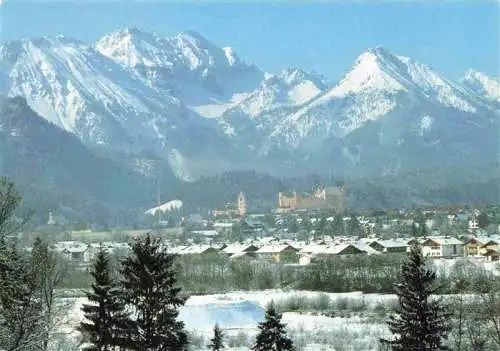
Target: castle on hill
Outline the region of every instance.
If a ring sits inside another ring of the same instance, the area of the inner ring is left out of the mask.
[[[331,187],[327,188],[322,186],[315,186],[310,194],[303,194],[299,195],[296,191],[289,193],[284,193],[282,192],[278,193],[278,207],[281,212],[300,210],[332,210],[336,212],[342,212],[345,210],[347,201],[347,193],[345,185],[335,187]]]

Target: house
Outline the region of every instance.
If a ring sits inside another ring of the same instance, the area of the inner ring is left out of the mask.
[[[250,255],[251,257],[258,249],[259,248],[252,244],[232,244],[227,246],[221,251],[224,253],[230,256],[231,257],[237,254],[245,253]]]
[[[177,246],[168,246],[167,245],[166,250],[168,254],[180,255],[188,246],[184,245],[181,245]]]
[[[365,252],[361,250],[353,244],[345,243],[346,244],[328,245],[318,254],[318,257],[323,258],[329,257],[333,255],[344,255],[361,254],[365,254]]]
[[[371,255],[378,255],[382,254],[382,252],[370,246],[370,243],[376,241],[374,240],[361,240],[356,243],[356,247],[365,252],[366,254]]]
[[[367,254],[366,252],[360,249],[356,246],[348,243],[342,244],[336,244],[332,245],[320,244],[311,244],[306,246],[299,251],[299,263],[304,265],[309,264],[319,259],[325,259],[337,255]]]
[[[217,221],[212,224],[213,229],[220,233],[229,233],[232,231],[233,227],[236,224],[233,222],[221,221]]]
[[[261,222],[259,220],[253,219],[247,219],[240,222],[240,227],[239,229],[241,234],[248,236],[253,235],[259,235],[265,232],[266,230],[265,225]]]
[[[497,250],[491,249],[486,249],[486,250],[483,254],[483,255],[486,259],[486,261],[491,262],[496,261],[500,261],[500,249],[495,249]]]
[[[298,260],[298,255],[297,257],[298,250],[290,245],[286,244],[272,244],[268,245],[265,245],[258,249],[255,253],[258,258],[272,260],[276,262],[288,262],[286,263],[295,262]]]
[[[376,240],[367,245],[380,252],[391,253],[403,253],[407,251],[408,245],[406,242],[394,240]]]
[[[299,264],[304,265],[310,264],[311,263],[316,259],[318,254],[324,251],[325,247],[326,247],[326,243],[311,243],[307,245],[306,245],[300,249],[298,253],[299,257]]]
[[[439,257],[460,257],[464,256],[464,246],[463,242],[455,238],[451,237],[434,237],[428,238],[422,243],[422,252],[424,256]]]
[[[61,241],[54,244],[54,250],[62,254],[64,257],[73,262],[82,264],[90,261],[91,258],[89,254],[89,246],[84,243],[76,241]]]
[[[468,228],[469,232],[474,232],[479,229],[479,222],[477,217],[474,213],[469,217],[468,222]]]
[[[500,248],[500,239],[492,238],[491,238],[483,244],[480,249],[485,250],[499,250]]]
[[[481,249],[490,239],[487,237],[472,237],[465,241],[464,247],[464,251],[466,256],[480,256],[485,251]]]
[[[219,252],[218,250],[213,247],[209,245],[191,245],[193,246],[188,246],[179,252],[181,256],[182,255],[204,255],[215,254]]]

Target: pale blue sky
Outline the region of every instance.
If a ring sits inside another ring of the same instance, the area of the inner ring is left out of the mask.
[[[265,70],[275,72],[290,66],[296,66],[317,71],[332,79],[339,79],[352,64],[356,57],[368,48],[380,45],[392,52],[408,56],[430,65],[456,79],[460,78],[469,67],[499,77],[499,22],[500,12],[498,3],[481,1],[436,3],[428,1],[383,2],[373,1],[345,2],[265,2],[235,3],[228,2],[210,3],[206,1],[193,2],[149,1],[105,1],[26,1],[10,0],[0,5],[1,39],[6,40],[37,36],[62,34],[89,42],[93,42],[108,32],[126,26],[134,26],[144,30],[151,30],[161,35],[170,36],[187,29],[195,30],[219,46],[233,46],[243,59],[254,63]]]

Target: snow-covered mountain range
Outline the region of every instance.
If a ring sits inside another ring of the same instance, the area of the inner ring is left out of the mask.
[[[333,84],[319,74],[291,67],[277,73],[264,72],[253,64],[243,61],[231,47],[220,48],[193,31],[166,38],[134,28],[126,28],[107,34],[95,43],[85,43],[62,36],[5,42],[0,45],[0,87],[6,95],[24,97],[31,108],[48,121],[76,136],[87,146],[125,153],[151,152],[168,161],[175,174],[185,180],[230,169],[254,168],[274,173],[307,172],[359,172],[385,174],[416,167],[498,157],[500,89],[499,81],[470,69],[459,82],[448,78],[435,69],[406,57],[393,54],[380,47],[369,49],[360,55],[341,81]]]

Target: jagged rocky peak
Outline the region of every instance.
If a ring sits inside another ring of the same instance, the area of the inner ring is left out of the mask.
[[[308,70],[303,70],[299,68],[289,68],[282,71],[280,75],[288,84],[295,84],[305,82],[310,82],[316,86],[320,90],[326,90],[331,84],[327,77],[314,71]]]
[[[185,30],[178,34],[171,39],[176,40],[185,44],[189,44],[200,48],[211,48],[216,46],[199,33],[193,30]]]
[[[397,57],[378,45],[377,47],[369,49],[358,57],[350,71],[345,76],[343,80],[332,91],[333,95],[343,96],[352,93],[368,90],[377,89],[391,91],[397,91],[403,89],[403,85],[397,81],[392,75],[395,69],[395,65],[398,61]]]
[[[164,155],[177,174],[200,174],[199,160],[208,158],[197,151],[209,146],[220,165],[233,164],[235,159],[245,160],[247,150],[258,150],[259,162],[284,162],[272,155],[299,155],[304,159],[331,147],[337,154],[345,151],[333,148],[341,140],[360,152],[346,154],[350,163],[363,152],[371,152],[376,139],[384,146],[404,135],[414,135],[415,121],[424,120],[424,130],[432,130],[435,135],[449,135],[446,140],[454,140],[453,132],[464,129],[464,133],[477,133],[464,128],[470,125],[485,126],[481,133],[489,131],[490,113],[496,103],[486,102],[487,97],[498,96],[498,82],[481,73],[470,71],[461,82],[455,82],[433,68],[406,57],[396,55],[380,46],[369,49],[359,55],[340,83],[331,86],[321,75],[293,67],[274,74],[267,74],[240,59],[233,48],[217,46],[196,32],[187,31],[169,38],[129,26],[103,36],[96,44],[86,44],[62,36],[50,38],[28,39],[0,44],[0,91],[12,96],[23,96],[27,102],[40,116],[80,138],[86,145],[107,147],[120,151],[146,150]]]
[[[249,66],[242,62],[232,48],[220,48],[195,31],[190,30],[182,32],[170,38],[160,36],[156,34],[140,30],[134,27],[127,27],[107,34],[96,43],[96,48],[104,55],[128,67],[134,67],[138,65],[164,67],[183,70],[187,68],[192,71],[239,68]]]
[[[465,73],[465,75],[462,79],[462,83],[467,87],[477,93],[485,97],[490,100],[500,102],[500,84],[499,80],[491,77],[483,73],[470,69]]]
[[[234,48],[232,47],[224,47],[223,49],[227,60],[228,60],[229,65],[233,66],[237,65],[241,63],[241,61],[239,57],[234,50]]]
[[[98,51],[105,56],[114,60],[125,66],[132,67],[139,65],[150,66],[171,66],[171,59],[174,49],[166,39],[160,37],[153,33],[142,31],[134,27],[126,27],[110,33],[106,35],[97,42],[95,46]]]
[[[138,41],[150,39],[154,38],[153,34],[147,32],[143,32],[138,29],[134,27],[125,27],[109,33],[103,36],[96,44],[97,47],[105,49],[106,48],[111,48],[121,43],[126,42],[132,42],[137,43]]]
[[[198,33],[192,30],[188,30],[180,33],[169,40],[178,51],[188,62],[192,70],[209,69],[229,69],[249,66],[241,61],[233,48],[230,47],[222,48],[214,44]]]

